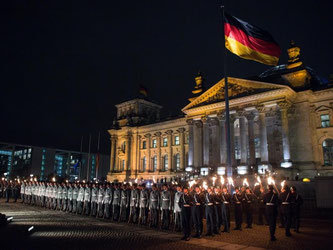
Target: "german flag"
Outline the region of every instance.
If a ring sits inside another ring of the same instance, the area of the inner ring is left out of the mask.
[[[268,32],[226,13],[225,12],[224,19],[225,45],[228,50],[233,53],[245,59],[253,60],[264,64],[271,65],[277,65],[279,59],[280,53],[280,48],[273,38]]]

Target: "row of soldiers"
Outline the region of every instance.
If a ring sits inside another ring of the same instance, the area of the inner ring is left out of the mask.
[[[55,183],[29,182],[21,184],[21,194],[22,202],[51,209],[86,215],[130,223],[146,225],[167,230],[172,226],[174,230],[184,232],[183,240],[188,240],[193,227],[195,231],[195,237],[200,238],[203,232],[203,219],[206,218],[207,236],[212,236],[221,232],[230,232],[230,211],[234,206],[235,222],[235,230],[242,230],[243,216],[246,215],[246,228],[252,228],[254,210],[258,211],[258,224],[264,224],[264,217],[270,226],[271,240],[275,240],[275,233],[277,212],[279,207],[285,223],[286,236],[290,236],[290,227],[294,221],[295,231],[299,230],[299,217],[302,200],[295,187],[291,189],[284,187],[279,194],[270,187],[266,193],[262,186],[253,191],[248,187],[235,188],[235,192],[232,196],[226,187],[210,187],[206,190],[199,186],[194,186],[189,188],[176,185],[165,185],[158,187],[155,183],[149,190],[145,184],[115,183],[98,184],[94,183]]]
[[[14,200],[15,203],[19,197],[20,193],[20,184],[16,181],[8,181],[2,180],[4,181],[0,181],[0,198],[5,198],[7,203],[8,201],[9,203],[9,199],[12,197]]]

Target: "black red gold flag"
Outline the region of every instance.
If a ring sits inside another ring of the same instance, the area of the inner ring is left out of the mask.
[[[228,50],[233,53],[245,59],[253,60],[264,64],[271,65],[277,65],[280,55],[280,48],[271,35],[266,31],[248,23],[240,19],[225,13],[224,16],[224,23],[225,45]]]

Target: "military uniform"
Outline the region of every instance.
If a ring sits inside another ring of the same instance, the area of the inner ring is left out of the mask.
[[[83,212],[84,196],[85,192],[85,188],[82,186],[81,186],[78,193],[77,202],[77,206],[76,213],[78,214],[82,214]]]
[[[233,200],[235,211],[235,221],[236,225],[235,230],[241,230],[242,222],[242,209],[243,211],[242,204],[243,196],[239,191],[238,195],[236,192],[233,196]]]
[[[181,214],[181,207],[179,203],[181,197],[183,193],[181,191],[177,191],[174,195],[174,207],[173,211],[174,217],[175,230],[179,232],[182,230],[181,225],[182,225]]]
[[[206,192],[204,198],[205,196],[205,210],[207,229],[207,235],[212,235],[213,233],[217,234],[216,221],[215,211],[214,207],[215,201],[213,192],[210,193]]]
[[[96,217],[97,211],[97,201],[98,189],[97,187],[93,187],[91,190],[91,216]]]
[[[149,201],[150,219],[150,225],[153,227],[158,227],[158,219],[159,209],[160,199],[160,195],[158,190],[152,190],[149,197]]]
[[[62,189],[62,211],[67,211],[67,202],[68,194],[68,190],[66,185],[64,185]]]
[[[300,222],[300,208],[303,203],[303,199],[302,198],[298,193],[295,192],[291,194],[292,198],[291,200],[292,216],[292,225],[295,231],[295,232],[299,232]]]
[[[161,217],[162,229],[166,229],[167,230],[169,229],[170,221],[170,212],[172,207],[171,194],[169,190],[163,190],[161,193],[161,214],[162,212]]]
[[[265,211],[265,207],[264,198],[265,194],[261,192],[258,197],[258,224],[261,225],[265,225],[263,224],[267,223],[267,219]],[[265,219],[266,222],[264,222],[264,217]]]
[[[62,194],[63,196],[62,189],[61,185],[59,185],[57,189],[57,207],[56,209],[60,211],[61,209],[62,203],[61,205],[62,199]]]
[[[112,205],[111,207],[112,199],[112,191],[110,187],[107,187],[105,191],[105,193],[103,199],[104,209],[104,213],[103,217],[107,219],[109,219],[111,215],[110,213],[111,209]]]
[[[67,192],[67,212],[72,212],[73,208],[73,189],[71,185],[69,185]]]
[[[193,196],[193,205],[191,208],[192,211],[191,211],[193,223],[196,231],[196,233],[195,237],[200,237],[203,231],[203,212],[204,196],[202,193],[198,193],[194,192],[192,196]]]
[[[267,192],[264,197],[264,201],[266,208],[266,213],[269,225],[270,234],[271,238],[272,241],[276,240],[275,236],[276,224],[277,212],[277,208],[279,204],[279,200],[277,195],[271,190]]]
[[[140,208],[139,215],[139,223],[143,224],[144,226],[147,222],[148,216],[148,211],[149,193],[147,189],[143,188],[140,193],[140,197],[139,210]]]
[[[72,206],[73,204],[72,209],[72,213],[76,213],[77,212],[78,204],[78,202],[79,188],[75,183],[74,185],[72,193],[73,192]]]
[[[91,211],[90,212],[91,205],[92,191],[90,187],[88,185],[85,189],[84,196],[84,213],[85,215],[89,215]]]
[[[190,225],[191,217],[191,207],[193,204],[193,199],[187,192],[186,194],[181,192],[180,191],[181,195],[179,199],[178,205],[180,205],[181,209],[181,228],[182,226],[184,236],[183,239],[188,240],[190,236],[191,230],[191,223]]]
[[[52,202],[53,210],[56,210],[57,206],[57,200],[58,192],[58,188],[57,184],[55,184],[53,185],[52,194]]]
[[[97,205],[98,203],[97,210],[97,216],[99,217],[103,217],[103,201],[105,190],[103,186],[100,186],[99,190],[98,188],[98,192]]]
[[[279,196],[279,200],[281,201],[281,206],[280,210],[281,214],[280,214],[283,219],[284,223],[286,237],[291,235],[290,231],[291,223],[291,195],[289,191],[283,191],[285,192],[281,192]]]
[[[224,226],[223,232],[229,232],[230,230],[230,210],[231,200],[231,196],[229,193],[225,192],[224,191],[221,195],[222,201],[221,205],[221,209],[222,223]]]
[[[128,200],[129,202],[130,197],[128,197],[128,193],[125,187],[121,190],[121,194],[120,209],[120,221],[126,222],[128,221],[127,214]]]
[[[21,199],[21,203],[24,203],[25,187],[25,183],[24,182],[21,184],[20,193]]]
[[[253,204],[255,201],[254,195],[250,193],[244,193],[243,199],[244,203],[244,208],[247,220],[247,228],[252,228],[253,218]]]
[[[118,221],[119,220],[120,208],[121,195],[121,191],[119,187],[115,187],[117,188],[114,190],[112,203],[113,209],[113,219],[114,221]]]
[[[138,221],[138,217],[139,213],[138,212],[139,202],[139,198],[140,194],[138,189],[137,188],[133,188],[131,191],[130,206],[130,215],[129,222],[137,223]]]
[[[216,220],[216,227],[218,233],[220,229],[222,224],[222,200],[221,193],[217,192],[217,189],[214,194],[214,199],[215,203],[214,205]]]

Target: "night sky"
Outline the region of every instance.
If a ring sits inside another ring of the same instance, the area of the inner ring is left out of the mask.
[[[194,78],[199,69],[203,72],[208,88],[223,77],[223,44],[221,17],[218,6],[220,1],[211,0],[125,1],[52,1],[12,0],[3,2],[1,8],[1,34],[0,79],[1,83],[0,96],[0,141],[24,144],[79,150],[81,136],[84,136],[84,144],[87,149],[89,132],[93,135],[92,149],[96,150],[98,130],[102,132],[102,152],[109,152],[109,141],[106,131],[111,125],[115,112],[114,105],[137,95],[140,83],[147,87],[150,98],[164,106],[164,114],[178,115],[186,104],[194,84]],[[328,77],[333,71],[331,62],[333,39],[332,31],[333,17],[332,13],[333,1],[269,1],[265,0],[247,1],[230,0],[224,2],[229,13],[269,31],[282,48],[280,63],[286,63],[287,59],[286,51],[292,38],[300,48],[303,61],[318,72],[321,76]],[[244,60],[228,52],[228,70],[230,76],[245,77],[259,74],[270,67],[252,61]]]

